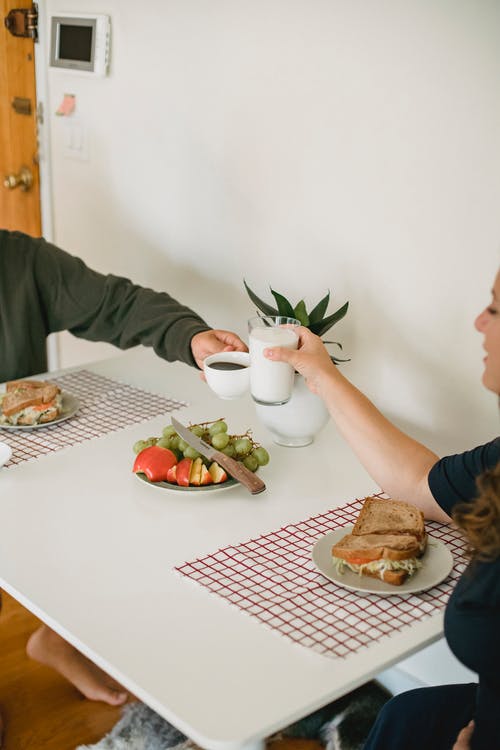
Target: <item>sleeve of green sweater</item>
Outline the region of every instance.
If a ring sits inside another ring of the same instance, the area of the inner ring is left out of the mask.
[[[47,316],[47,327],[50,332],[68,330],[76,336],[93,341],[107,342],[124,349],[140,344],[153,348],[157,355],[169,361],[179,360],[191,365],[195,365],[190,346],[191,339],[197,332],[209,330],[209,326],[192,310],[182,305],[166,293],[158,292],[134,284],[128,279],[112,275],[103,275],[87,267],[82,260],[65,252],[43,240],[38,240],[33,259],[33,265],[36,284]]]

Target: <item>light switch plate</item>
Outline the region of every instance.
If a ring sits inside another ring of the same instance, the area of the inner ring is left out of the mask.
[[[89,145],[88,130],[82,120],[74,117],[72,117],[64,120],[64,141],[63,150],[64,158],[85,161],[89,161]]]

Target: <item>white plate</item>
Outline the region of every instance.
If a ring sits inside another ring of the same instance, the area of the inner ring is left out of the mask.
[[[62,402],[62,412],[56,419],[46,423],[30,425],[18,425],[0,424],[0,429],[11,430],[31,430],[49,427],[73,417],[80,408],[80,403],[78,399],[68,392],[63,391],[61,392]]]
[[[346,526],[328,533],[319,539],[314,545],[312,552],[312,558],[316,567],[326,578],[343,587],[351,590],[384,596],[409,594],[424,591],[438,584],[448,576],[453,566],[453,557],[446,545],[429,536],[427,549],[422,558],[423,567],[400,586],[395,586],[374,578],[360,575],[347,569],[340,575],[332,562],[331,548],[345,535],[352,531],[353,526]]]
[[[240,483],[230,477],[225,482],[200,486],[182,486],[164,481],[154,482],[149,481],[145,475],[141,473],[136,473],[135,475],[139,480],[154,488],[165,490],[187,492],[191,493],[220,491],[234,487]]]
[[[12,451],[10,446],[3,442],[0,442],[0,467],[4,465],[8,461],[12,455]]]

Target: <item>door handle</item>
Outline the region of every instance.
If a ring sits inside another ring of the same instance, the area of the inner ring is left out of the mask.
[[[33,183],[33,175],[28,167],[22,167],[18,174],[10,174],[6,176],[3,183],[5,188],[12,190],[18,187],[24,192],[29,190]]]

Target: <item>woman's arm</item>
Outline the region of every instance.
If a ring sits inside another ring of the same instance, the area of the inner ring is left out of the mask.
[[[294,351],[280,348],[266,350],[266,356],[272,360],[289,362],[305,378],[309,388],[323,399],[340,432],[352,448],[366,469],[383,491],[392,497],[410,502],[419,507],[427,518],[446,522],[450,519],[439,506],[430,492],[427,479],[430,470],[439,457],[423,445],[402,432],[385,417],[366,396],[348,381],[333,364],[327,351],[320,339],[305,328],[299,328],[299,349]]]

